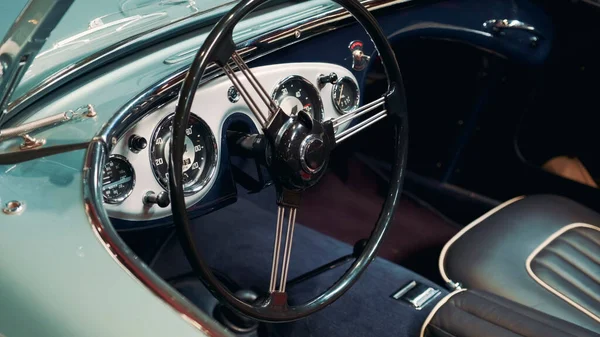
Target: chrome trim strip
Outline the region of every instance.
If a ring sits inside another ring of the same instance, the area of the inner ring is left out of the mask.
[[[442,306],[447,303],[447,301],[457,294],[465,291],[468,289],[459,289],[454,291],[447,295],[438,302],[429,314],[423,324],[421,328],[420,337],[424,337],[425,336],[425,332],[427,327],[435,315]]]
[[[122,240],[111,224],[110,220],[102,204],[101,183],[98,179],[101,175],[99,163],[103,163],[106,159],[108,154],[108,146],[101,138],[95,138],[90,144],[87,150],[83,171],[84,206],[93,231],[113,259],[127,272],[139,280],[150,290],[172,308],[186,321],[208,336],[215,337],[221,337],[230,336],[212,320],[158,276],[144,263],[135,254]]]
[[[20,97],[11,102],[8,106],[7,112],[9,120],[15,112],[19,112],[55,88],[69,81],[81,73],[85,72],[90,68],[102,63],[105,59],[109,59],[115,54],[142,44],[184,20],[182,19],[164,27],[138,34],[95,53],[79,62],[66,66]],[[319,15],[315,15],[309,19],[302,20],[254,39],[248,39],[239,46],[256,50],[252,54],[249,61],[260,56],[268,54],[281,48],[329,31],[338,29],[353,21],[347,20],[352,18],[351,14],[342,8],[338,8]],[[370,11],[373,11],[408,2],[413,0],[364,0],[360,2]],[[231,1],[216,9],[223,9],[236,1]],[[193,15],[207,14],[205,12],[200,12]],[[184,70],[180,80],[186,75]],[[295,35],[299,32],[300,38]]]
[[[245,29],[238,32],[234,32],[233,37],[233,41],[245,41],[252,38],[256,31],[262,28],[274,27],[278,24],[282,24],[286,21],[290,21],[290,17],[281,17],[281,18],[262,24]],[[163,62],[166,64],[176,64],[193,58],[200,47],[199,45],[185,51],[178,53],[167,58]],[[333,8],[335,4],[333,2],[329,4],[321,4],[307,9],[298,13],[294,13],[294,17],[303,17],[309,14],[317,13],[319,16],[318,12]]]
[[[503,203],[494,208],[475,220],[465,227],[447,242],[443,248],[438,261],[438,265],[441,276],[448,285],[452,287],[460,286],[460,284],[453,281],[449,278],[445,270],[445,264],[444,264],[447,253],[451,246],[467,232],[474,227],[495,213],[508,206],[511,204],[516,202],[525,198],[525,196],[518,196]]]
[[[526,269],[529,275],[539,284],[543,287],[569,304],[593,319],[598,322],[600,322],[600,317],[593,313],[543,281],[534,273],[531,267],[531,263],[536,256],[553,241],[568,231],[577,228],[587,228],[600,231],[600,228],[586,223],[573,223],[562,228],[551,235],[534,250],[529,256],[526,261]]]

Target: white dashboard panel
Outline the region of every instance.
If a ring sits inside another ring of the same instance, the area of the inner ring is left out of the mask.
[[[150,142],[153,132],[162,119],[174,112],[177,101],[173,101],[153,111],[134,125],[118,140],[113,149],[111,154],[117,154],[126,157],[135,171],[136,181],[131,195],[119,204],[111,204],[105,203],[105,207],[110,217],[131,221],[145,221],[159,219],[171,215],[171,207],[161,208],[156,205],[148,206],[143,203],[143,199],[147,192],[151,191],[158,193],[164,190],[156,179],[152,170],[150,152],[151,144],[137,153],[130,151],[128,141],[133,134],[143,137]],[[220,169],[219,165],[222,145],[221,138],[223,123],[232,114],[241,113],[248,115],[254,122],[259,131],[261,128],[242,98],[235,102],[231,102],[228,97],[228,91],[233,85],[226,76],[221,76],[200,86],[197,91],[193,103],[192,113],[204,120],[210,128],[215,137],[217,148],[216,173]],[[322,99],[324,120],[340,117],[340,113],[335,109],[331,98],[333,84],[318,85],[318,76],[335,72],[339,78],[348,77],[357,82],[353,74],[347,69],[338,65],[323,63],[286,63],[252,68],[253,73],[265,89],[270,93],[275,91],[278,84],[284,79],[292,75],[300,76],[306,79],[316,87]],[[190,207],[201,201],[214,184],[218,174],[214,173],[203,189],[195,194],[186,197],[186,204]],[[246,86],[252,94],[255,101],[265,113],[269,111],[252,89],[245,77],[238,73],[238,77]],[[341,128],[347,127],[342,124]]]

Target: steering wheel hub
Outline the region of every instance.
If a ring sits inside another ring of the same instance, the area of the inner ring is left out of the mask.
[[[316,184],[324,173],[333,146],[331,138],[323,124],[315,120],[305,111],[300,111],[295,115],[289,116],[280,109],[265,132],[271,144],[271,158],[269,166],[272,177],[286,189],[294,191],[301,191]]]

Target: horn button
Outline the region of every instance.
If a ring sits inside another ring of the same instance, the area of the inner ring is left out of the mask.
[[[305,138],[302,142],[300,146],[300,157],[301,163],[303,170],[307,173],[314,173],[318,172],[322,168],[325,163],[325,158],[326,152],[324,144],[322,139],[317,136],[311,134]]]
[[[269,139],[270,147],[270,157],[267,163],[272,176],[282,186],[290,190],[300,191],[316,184],[325,172],[332,146],[332,142],[324,125],[317,121],[312,119],[310,115],[303,110],[294,115],[290,116],[279,110],[265,133]]]

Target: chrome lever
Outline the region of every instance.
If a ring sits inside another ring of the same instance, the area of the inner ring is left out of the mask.
[[[484,28],[491,31],[492,33],[496,34],[508,29],[512,29],[528,31],[533,33],[540,37],[544,36],[533,26],[524,22],[518,20],[498,19],[492,19],[484,22],[483,25]]]

